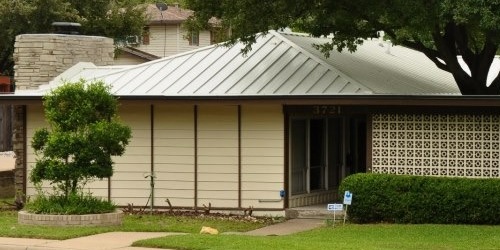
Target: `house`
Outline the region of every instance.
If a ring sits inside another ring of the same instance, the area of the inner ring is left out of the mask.
[[[210,46],[133,66],[110,67],[84,63],[77,64],[60,75],[53,81],[35,89],[20,91],[2,100],[20,103],[17,117],[23,117],[25,130],[24,177],[28,176],[36,157],[30,144],[34,129],[46,126],[40,97],[61,84],[61,80],[101,80],[111,85],[113,94],[120,98],[120,118],[132,127],[133,137],[123,157],[116,158],[113,178],[88,184],[94,194],[109,198],[119,205],[146,205],[151,192],[149,175],[154,175],[154,207],[167,207],[166,198],[173,207],[193,209],[211,205],[212,209],[236,210],[251,207],[256,211],[282,211],[288,208],[329,202],[337,198],[337,189],[342,179],[351,174],[360,172],[480,178],[500,178],[500,96],[461,96],[450,74],[440,70],[421,53],[377,40],[368,40],[354,53],[332,51],[328,58],[313,48],[311,44],[325,42],[325,38],[314,38],[301,34],[270,31],[267,35],[260,35],[248,55],[242,56],[239,43],[233,47]],[[32,183],[23,183],[27,195],[36,194]],[[492,68],[491,73],[496,74],[499,68]]]
[[[115,58],[115,65],[122,65],[137,64],[168,56],[210,45],[214,42],[211,31],[203,31],[190,33],[182,27],[183,23],[193,14],[193,11],[181,8],[178,4],[168,6],[167,10],[161,9],[154,4],[148,4],[146,7],[146,14],[149,19],[148,25],[144,28],[142,36],[131,36],[127,38],[124,44],[120,49]]]

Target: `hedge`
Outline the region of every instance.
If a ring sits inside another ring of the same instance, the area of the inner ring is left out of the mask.
[[[342,181],[339,191],[341,195],[347,190],[353,193],[352,204],[348,210],[348,218],[352,221],[358,223],[391,222],[396,223],[423,223],[446,224],[500,224],[500,179],[475,179],[444,177],[409,176],[381,174],[361,173],[349,176]]]

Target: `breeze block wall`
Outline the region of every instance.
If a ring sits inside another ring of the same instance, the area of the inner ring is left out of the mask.
[[[372,173],[379,173],[434,176],[464,177],[475,178],[500,178],[500,115],[466,114],[374,114],[372,120]]]

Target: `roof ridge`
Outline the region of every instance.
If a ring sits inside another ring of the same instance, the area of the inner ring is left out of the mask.
[[[304,34],[306,33],[296,33],[292,32],[288,33],[282,33],[278,31],[272,30],[270,30],[269,33],[273,34],[285,42],[289,45],[298,50],[305,55],[310,58],[314,60],[328,69],[334,72],[351,83],[356,84],[363,87],[367,89],[373,93],[375,93],[375,91],[369,87],[355,80],[341,71],[334,67],[326,61],[311,53],[302,47],[298,45],[284,36],[284,34],[305,37],[312,37],[309,35]]]

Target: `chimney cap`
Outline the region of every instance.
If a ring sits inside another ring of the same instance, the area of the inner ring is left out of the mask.
[[[79,30],[81,26],[81,24],[80,23],[70,22],[53,22],[52,25],[54,29],[54,33],[61,34],[70,34],[75,35],[79,34]]]

